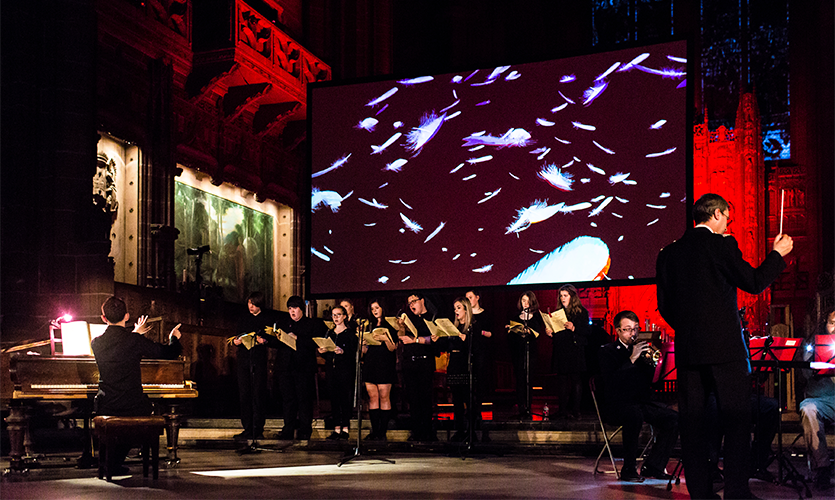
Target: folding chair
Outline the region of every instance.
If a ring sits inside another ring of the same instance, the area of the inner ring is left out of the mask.
[[[594,474],[615,473],[617,478],[620,479],[620,473],[615,463],[615,458],[611,449],[611,441],[616,435],[622,431],[622,426],[619,426],[610,434],[606,432],[605,425],[602,419],[596,394],[596,378],[592,376],[589,380],[589,386],[604,441],[604,446],[601,450],[596,460],[594,470]],[[599,470],[599,464],[603,456],[604,452],[608,452],[612,466],[613,471]],[[650,425],[650,437],[638,458],[640,461],[645,455],[647,450],[655,440],[654,429]]]

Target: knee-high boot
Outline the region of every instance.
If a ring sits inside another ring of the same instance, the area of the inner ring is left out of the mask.
[[[381,410],[377,409],[369,409],[369,414],[372,430],[370,434],[364,439],[369,440],[374,440],[378,439],[379,433],[379,426],[380,416]]]
[[[389,422],[390,416],[392,414],[392,410],[380,410],[379,427],[377,436],[379,440],[386,441],[387,439],[387,430]]]

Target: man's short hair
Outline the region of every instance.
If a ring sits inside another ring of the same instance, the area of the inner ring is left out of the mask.
[[[254,306],[260,309],[264,309],[265,299],[264,294],[259,291],[253,291],[248,297],[247,301],[251,303]]]
[[[113,323],[119,323],[124,319],[127,313],[127,306],[123,300],[115,296],[111,296],[102,304],[102,312],[108,322]]]
[[[305,304],[303,299],[299,296],[294,295],[290,297],[287,301],[287,305],[288,309],[291,308],[297,308],[304,309]]]
[[[722,196],[712,193],[708,193],[701,196],[694,204],[692,211],[693,218],[696,224],[700,224],[709,221],[714,214],[716,209],[720,209],[720,212],[724,212],[729,209],[729,204]]]
[[[620,328],[621,321],[624,319],[628,319],[636,323],[640,322],[637,314],[629,310],[625,310],[618,313],[615,317],[613,321],[615,327]]]
[[[417,292],[411,293],[407,296],[407,298],[408,300],[408,297],[413,296],[417,297],[418,300],[422,300],[426,298],[425,297],[422,293]]]

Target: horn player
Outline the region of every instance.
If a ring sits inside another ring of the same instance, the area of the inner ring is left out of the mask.
[[[678,413],[658,402],[652,401],[651,381],[656,367],[643,356],[650,350],[647,342],[633,342],[640,329],[639,317],[633,312],[626,310],[618,313],[613,320],[618,338],[612,343],[601,347],[599,354],[603,386],[602,418],[604,422],[614,425],[623,426],[622,433],[624,458],[619,480],[631,482],[643,482],[645,478],[670,479],[665,469],[678,436]],[[639,475],[636,466],[639,436],[644,421],[654,426],[656,439]]]

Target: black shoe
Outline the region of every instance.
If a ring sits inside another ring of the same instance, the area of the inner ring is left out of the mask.
[[[293,441],[294,431],[290,430],[283,430],[278,433],[277,438],[278,440],[282,440]]]
[[[338,440],[340,439],[340,435],[341,433],[333,431],[326,439],[327,440]]]
[[[456,431],[450,439],[450,442],[456,443],[464,441],[466,438],[466,433],[462,431]]]
[[[126,466],[122,465],[112,474],[115,476],[123,476],[130,475],[130,469]]]
[[[340,438],[338,439],[345,440],[349,440],[349,432],[344,430],[340,433]]]
[[[489,434],[489,431],[485,430],[483,430],[482,433],[482,440],[481,438],[482,443],[489,443],[492,441]]]
[[[252,433],[248,431],[244,430],[244,431],[240,433],[233,436],[234,441],[248,441],[251,437]]]
[[[669,480],[673,478],[672,475],[666,473],[666,471],[658,469],[657,468],[645,465],[641,471],[641,475],[643,478],[656,479]]]
[[[831,486],[830,482],[831,476],[830,471],[828,467],[816,468],[814,472],[813,485],[814,489],[819,490],[828,490]]]
[[[741,499],[760,500],[761,497],[755,495],[748,490],[748,491],[741,494],[729,494],[726,490],[723,498],[728,499]],[[718,499],[718,494],[717,497]]]
[[[363,437],[363,441],[377,441],[381,439],[373,432],[370,432],[364,439]]]
[[[619,480],[621,481],[638,483],[642,483],[645,479],[639,475],[635,467],[623,467],[621,470]]]
[[[776,478],[766,469],[762,468],[758,468],[751,473],[751,478],[756,479],[767,482],[773,483],[777,483]]]
[[[298,431],[296,437],[297,441],[306,441],[310,440],[312,433],[313,432],[306,432]]]

